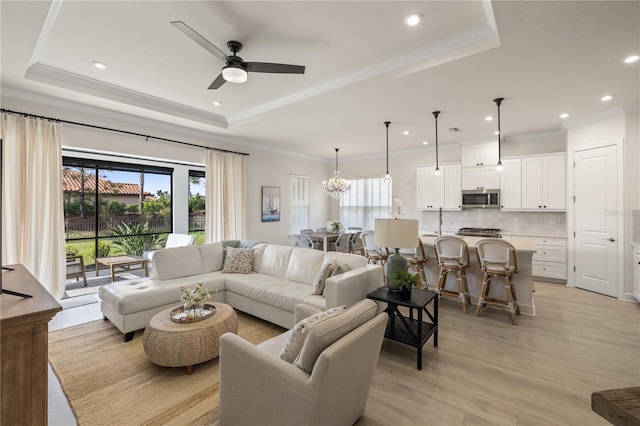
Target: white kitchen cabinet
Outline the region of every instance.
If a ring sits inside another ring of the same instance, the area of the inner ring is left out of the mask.
[[[497,142],[489,142],[480,144],[464,145],[461,147],[462,163],[462,168],[469,167],[496,166],[498,162],[498,143]]]
[[[636,244],[634,247],[634,297],[640,302],[640,244]]]
[[[521,162],[522,162],[521,158],[502,159],[503,168],[500,181],[500,203],[501,209],[508,210],[512,209],[515,210],[521,209],[522,205],[522,180],[521,173],[522,169]]]
[[[565,165],[566,159],[564,154],[551,154],[541,156],[523,157],[521,165],[522,169],[522,208],[528,210],[565,210]]]
[[[462,189],[465,190],[492,189],[496,189],[500,188],[500,172],[496,171],[496,166],[471,167],[462,168]]]
[[[535,279],[539,281],[566,282],[567,277],[566,262],[566,239],[562,238],[516,237],[513,238],[528,239],[536,240],[537,252],[533,254],[532,263],[532,274]]]
[[[461,164],[448,164],[444,166],[444,182],[445,186],[444,199],[444,209],[449,210],[461,210],[462,199],[461,198]]]
[[[461,168],[460,164],[441,164],[440,169],[441,173],[437,176],[435,174],[435,165],[429,166],[418,167],[416,171],[417,204],[416,208],[420,210],[437,210],[440,208],[447,210],[461,210],[461,176],[460,172]]]
[[[445,189],[444,182],[444,174],[441,166],[441,172],[439,175],[435,175],[435,165],[431,166],[418,167],[416,171],[417,183],[416,181],[417,194],[416,198],[417,202],[417,209],[424,210],[428,210],[439,209],[440,207],[444,207]]]

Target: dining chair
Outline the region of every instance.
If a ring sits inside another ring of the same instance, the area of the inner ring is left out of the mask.
[[[342,232],[334,242],[330,242],[328,247],[328,251],[334,251],[346,253],[349,253],[350,248],[350,244],[351,234]]]
[[[314,232],[312,229],[302,229],[301,231],[300,229],[300,234],[310,234]]]
[[[364,247],[361,238],[361,233],[362,232],[358,231],[351,234],[351,238],[349,242],[350,246],[349,252],[355,254],[359,254],[363,256],[365,255],[364,251]]]
[[[363,231],[361,234],[361,239],[365,255],[368,259],[368,263],[373,264],[377,264],[384,265],[389,255],[388,249],[377,246],[374,242],[374,231]]]
[[[316,232],[327,232],[327,228],[325,227],[320,227],[322,228],[317,228]]]
[[[360,227],[348,227],[347,229],[348,231],[352,231],[354,232],[358,231],[362,232],[363,229]]]
[[[306,234],[298,234],[294,236],[295,238],[295,247],[299,247],[306,248],[322,250],[323,249],[321,241],[314,241]]]

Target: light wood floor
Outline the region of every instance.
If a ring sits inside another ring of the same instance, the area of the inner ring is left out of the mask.
[[[518,326],[512,326],[506,313],[489,309],[478,318],[472,313],[463,314],[455,302],[443,300],[440,306],[439,347],[434,349],[431,339],[423,348],[423,370],[417,371],[415,349],[395,342],[384,340],[365,415],[357,422],[358,426],[397,425],[608,425],[606,421],[590,410],[590,394],[597,390],[640,385],[640,304],[619,301],[608,297],[561,285],[536,283],[535,301],[537,317],[520,316]],[[61,390],[56,385],[54,375],[50,390],[50,401],[56,401],[53,407],[50,403],[49,425],[71,425]],[[87,313],[95,304],[66,310],[58,314],[57,325],[62,326],[100,318],[99,309]]]

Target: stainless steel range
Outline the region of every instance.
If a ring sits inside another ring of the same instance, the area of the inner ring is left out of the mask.
[[[480,228],[466,227],[458,230],[457,235],[462,236],[472,236],[492,238],[499,238],[500,229],[494,228]]]

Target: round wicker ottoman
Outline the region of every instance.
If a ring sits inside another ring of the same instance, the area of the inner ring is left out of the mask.
[[[219,355],[219,344],[220,336],[227,332],[237,333],[238,327],[237,315],[232,307],[226,304],[217,302],[208,302],[216,307],[215,314],[203,320],[191,323],[175,323],[170,318],[170,312],[175,308],[169,308],[158,313],[152,318],[143,335],[143,345],[145,353],[154,364],[167,367],[187,367],[187,374],[193,374],[193,365],[213,359]]]

